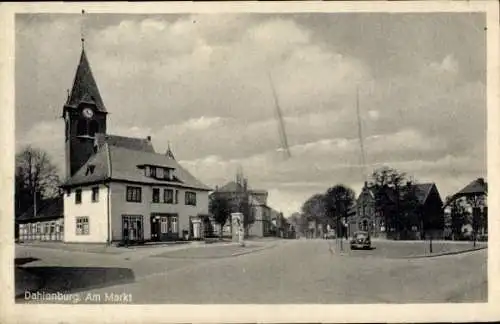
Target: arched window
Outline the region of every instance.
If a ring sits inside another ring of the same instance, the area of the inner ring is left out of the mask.
[[[87,121],[82,119],[79,119],[77,123],[77,134],[78,136],[82,135],[86,135],[88,134]]]
[[[90,123],[89,130],[89,134],[90,136],[94,136],[97,132],[98,134],[98,126],[99,126],[97,122],[98,121],[92,120]]]

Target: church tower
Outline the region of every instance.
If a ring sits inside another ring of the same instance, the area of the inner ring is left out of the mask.
[[[68,95],[67,100],[63,107],[63,117],[65,124],[65,143],[66,177],[67,179],[74,175],[88,160],[95,152],[94,146],[96,134],[101,133],[106,134],[106,125],[107,113],[91,70],[84,48],[82,38],[82,49],[79,63],[76,72],[72,88]]]

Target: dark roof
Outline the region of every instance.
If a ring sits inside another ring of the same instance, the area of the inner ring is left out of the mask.
[[[267,197],[268,193],[266,190],[250,189],[247,188],[247,191],[258,204],[265,205],[267,204]],[[243,191],[244,188],[243,185],[239,184],[234,181],[230,181],[232,182],[229,182],[225,185],[217,189],[218,192],[225,193],[234,193]]]
[[[470,183],[456,194],[455,195],[455,196],[459,196],[476,195],[487,194],[487,184],[484,180],[483,178],[478,178]]]
[[[96,144],[101,147],[105,142],[113,146],[121,147],[132,150],[136,150],[154,153],[154,148],[149,137],[145,139],[113,135],[103,134],[96,134]]]
[[[158,184],[169,184],[187,188],[210,191],[212,189],[202,183],[198,180],[185,169],[175,160],[169,158],[164,155],[140,150],[135,150],[106,143],[99,148],[99,150],[63,185],[70,186],[83,185],[95,182],[109,180],[138,182],[153,185]],[[166,167],[174,169],[174,181],[169,181],[147,177],[139,167],[141,165],[152,165]],[[89,172],[89,168],[93,166],[93,172]]]
[[[419,184],[412,184],[412,185],[415,190],[415,194],[420,204],[424,204],[426,201],[430,193],[432,188],[436,184],[432,183],[423,183]],[[391,201],[396,202],[397,198],[396,200],[397,195],[394,189],[388,187],[385,193],[385,194]],[[374,188],[372,187],[370,189],[369,187],[371,194],[372,192],[372,197],[374,197]],[[364,189],[358,198],[358,201],[362,196],[364,192]]]
[[[102,112],[106,112],[106,110],[96,83],[94,78],[84,49],[82,48],[80,60],[76,72],[72,89],[66,104],[76,108],[81,102],[94,104],[97,110]]]
[[[38,221],[54,219],[63,217],[64,210],[63,205],[63,196],[58,196],[58,197],[47,199],[40,201],[37,207],[37,212],[35,217],[34,214],[34,206],[32,206],[21,215],[16,221],[21,223],[33,221]]]
[[[220,192],[229,193],[242,191],[243,190],[243,186],[233,181],[232,181],[217,189],[219,190],[216,191]]]
[[[430,193],[432,188],[435,184],[433,183],[425,183],[421,184],[414,184],[413,186],[415,189],[415,194],[420,204],[424,204],[426,201]]]

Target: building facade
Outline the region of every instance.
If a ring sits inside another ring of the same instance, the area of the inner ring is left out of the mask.
[[[373,237],[384,238],[411,239],[423,239],[427,237],[442,238],[444,234],[444,223],[443,202],[438,191],[437,187],[434,183],[412,184],[409,183],[397,193],[392,189],[388,189],[383,192],[378,193],[378,198],[385,202],[383,208],[377,208],[376,203],[376,191],[366,183],[356,201],[355,213],[349,218],[349,231],[352,233],[356,231],[369,231]],[[403,211],[405,202],[404,193],[411,192],[415,200],[415,207],[409,212]],[[402,215],[404,221],[397,219],[398,214]],[[391,224],[386,224],[389,219]]]
[[[231,206],[231,212],[238,212],[240,207],[241,207],[246,219],[247,219],[245,231],[247,236],[254,237],[262,237],[271,235],[271,230],[272,226],[271,219],[272,209],[267,204],[268,192],[264,190],[256,190],[248,188],[246,180],[240,181],[232,181],[219,188],[216,188],[216,191],[212,193],[223,197],[229,201]],[[229,219],[226,227],[230,232],[231,223]]]
[[[132,242],[159,241],[202,238],[202,221],[208,214],[208,193],[211,189],[199,181],[177,162],[170,148],[164,154],[155,152],[150,136],[144,139],[106,134],[107,112],[95,81],[84,48],[82,52],[71,91],[63,108],[65,124],[66,169],[67,173],[66,180],[63,185],[64,215],[64,242],[80,242],[107,243],[121,241]]]
[[[488,230],[488,206],[487,202],[488,190],[487,182],[482,178],[478,178],[450,197],[447,201],[444,209],[446,226],[446,237],[453,239],[471,239],[475,238],[481,240],[487,240]]]

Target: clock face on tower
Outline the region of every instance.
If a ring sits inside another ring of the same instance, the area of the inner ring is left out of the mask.
[[[84,108],[82,112],[82,113],[85,118],[89,118],[89,119],[93,117],[94,112],[93,111],[91,108]]]

